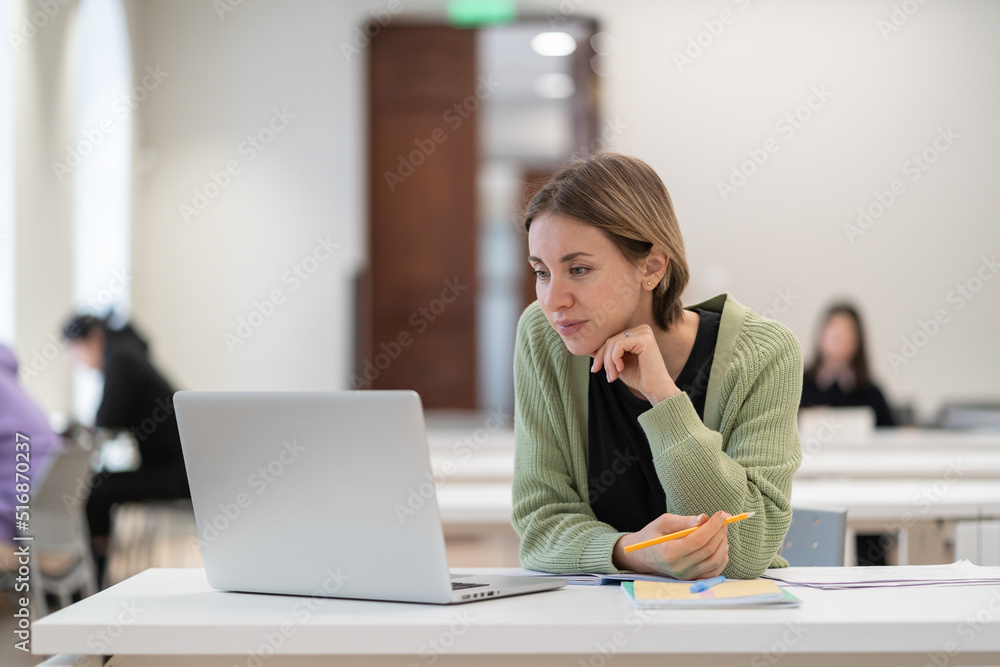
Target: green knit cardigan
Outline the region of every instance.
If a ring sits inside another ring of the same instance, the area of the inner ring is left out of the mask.
[[[721,313],[719,332],[707,388],[703,423],[685,392],[666,399],[638,417],[649,442],[657,475],[666,495],[666,512],[682,515],[757,512],[755,517],[728,526],[729,560],[724,576],[737,579],[756,578],[768,567],[788,566],[779,553],[791,519],[790,498],[792,477],[802,461],[796,418],[800,398],[803,368],[799,342],[784,325],[755,314],[726,293],[692,306]],[[515,397],[515,457],[512,524],[521,538],[520,557],[523,567],[550,572],[619,573],[612,560],[613,546],[624,533],[597,519],[588,503],[588,391],[591,357],[571,355],[535,301],[523,312],[518,325],[514,367]]]

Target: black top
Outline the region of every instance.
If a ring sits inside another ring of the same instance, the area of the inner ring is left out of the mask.
[[[648,401],[634,395],[620,379],[608,384],[604,368],[591,375],[589,384],[588,463],[589,503],[597,518],[621,531],[635,532],[666,511],[665,493],[657,477],[648,440],[638,421],[638,416],[652,407]],[[695,309],[700,317],[696,338],[688,359],[675,383],[679,389],[687,393],[699,416],[704,419],[705,397],[719,329],[720,313]]]
[[[95,426],[130,431],[136,439],[141,457],[141,470],[153,467],[184,473],[183,458],[172,400],[174,390],[167,380],[152,366],[143,343],[127,334],[111,334],[105,349],[104,375],[105,379],[103,397],[95,418]]]
[[[895,426],[896,423],[887,402],[879,388],[874,383],[863,389],[855,387],[849,392],[844,392],[836,381],[827,389],[821,389],[817,384],[814,377],[807,373],[804,377],[800,407],[825,406],[844,407],[868,406],[874,409],[876,417],[876,426]]]

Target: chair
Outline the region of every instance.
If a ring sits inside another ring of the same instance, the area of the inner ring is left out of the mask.
[[[781,550],[781,555],[786,558],[791,566],[844,566],[846,523],[846,510],[792,507],[792,519]]]
[[[96,570],[91,553],[91,542],[85,515],[85,507],[94,476],[90,466],[91,451],[75,441],[68,439],[64,441],[64,449],[58,453],[33,495],[31,503],[30,533],[33,537],[31,544],[36,556],[32,563],[39,563],[39,557],[60,557],[63,565],[57,570],[46,570],[44,562],[35,571],[37,592],[44,602],[44,593],[52,594],[64,607],[72,603],[72,594],[79,592],[85,596],[97,593]],[[44,603],[38,606],[38,615],[45,615]]]
[[[180,536],[197,538],[192,502],[189,497],[180,499],[136,501],[116,504],[113,513],[113,528],[108,550],[108,566],[102,586],[107,586],[151,567],[158,566],[171,566],[169,557],[158,559],[154,552],[159,545],[161,552],[167,549],[171,538],[175,539]]]
[[[994,403],[953,402],[944,404],[941,409],[938,420],[938,425],[945,429],[1000,429],[1000,404]]]

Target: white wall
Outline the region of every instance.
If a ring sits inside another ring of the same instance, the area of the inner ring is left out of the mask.
[[[619,141],[623,149],[646,158],[662,176],[672,195],[684,233],[693,279],[685,297],[691,302],[727,290],[755,310],[784,309],[773,313],[798,335],[810,360],[818,314],[836,296],[851,296],[866,314],[873,370],[892,400],[915,402],[926,418],[945,399],[983,397],[999,400],[1000,278],[986,282],[970,302],[948,293],[976,276],[984,256],[1000,258],[1000,229],[996,212],[1000,197],[1000,81],[997,77],[996,27],[1000,24],[1000,4],[979,0],[919,3],[911,2],[629,2],[600,5],[604,29],[617,37],[616,75],[605,80],[607,115],[627,125]],[[739,190],[723,201],[716,184],[771,137],[779,147]],[[897,178],[906,188],[883,216],[851,242],[844,228]],[[910,156],[932,146],[939,128],[951,128],[960,138],[916,181],[901,170]],[[694,62],[678,68],[673,57],[726,8],[733,19],[717,36],[701,35],[707,46]],[[791,137],[775,123],[807,101],[815,87],[833,93]],[[891,19],[894,4],[920,9],[884,38],[877,22]],[[890,352],[902,356],[903,339],[917,337],[914,357],[892,369]],[[930,338],[924,336],[919,325],[941,310],[945,321]],[[598,10],[598,3],[585,3],[580,11]],[[993,279],[998,268],[983,271]]]
[[[75,68],[73,63],[75,2],[58,5],[51,16],[41,14],[38,5],[27,0],[13,2],[13,31],[17,37],[12,44],[6,32],[4,48],[13,48],[15,87],[15,154],[16,278],[15,293],[16,305],[15,349],[21,360],[21,375],[27,389],[51,410],[67,413],[70,406],[70,363],[60,338],[61,325],[72,309],[72,240],[73,180],[65,177],[61,182],[50,164],[64,160],[67,149],[75,140],[74,130]]]
[[[133,38],[133,67],[137,77],[149,67],[163,71],[163,82],[136,110],[136,156],[133,311],[136,321],[151,335],[158,359],[180,387],[196,389],[332,389],[346,387],[353,333],[351,281],[361,257],[361,226],[364,197],[362,108],[359,104],[363,57],[347,62],[333,36],[353,25],[354,12],[342,3],[242,3],[220,16],[212,3],[192,0],[166,3],[129,2]],[[200,213],[183,216],[182,203],[196,209],[194,189],[204,192],[213,197]],[[240,317],[260,324],[243,343],[237,330]],[[289,272],[304,261],[314,271],[305,282]],[[250,314],[277,289],[280,303],[259,307],[269,318]],[[240,173],[216,177],[225,186],[216,190],[211,173],[222,174],[231,163]],[[313,264],[319,238],[338,246],[333,252],[319,248],[320,261]],[[258,151],[245,141],[263,132],[264,150]]]
[[[614,143],[650,161],[670,188],[685,232],[693,278],[687,294],[689,302],[727,289],[759,312],[769,310],[797,333],[810,356],[816,318],[832,297],[854,297],[866,314],[875,371],[893,400],[915,401],[926,417],[944,399],[997,395],[1000,280],[989,282],[959,311],[948,292],[974,276],[983,257],[1000,250],[1000,226],[996,222],[1000,103],[994,37],[1000,6],[984,1],[928,3],[885,39],[876,22],[891,19],[892,2],[595,2],[538,4],[543,12],[576,7],[580,15],[596,15],[617,41],[613,76],[603,79],[605,116],[623,126]],[[136,44],[136,71],[157,63],[172,73],[160,99],[140,110],[141,143],[154,164],[137,182],[135,307],[137,317],[161,338],[160,352],[188,387],[307,388],[343,386],[349,369],[349,278],[359,259],[364,190],[363,62],[347,63],[337,47],[366,13],[330,3],[241,4],[221,22],[207,3],[134,4],[143,32]],[[221,336],[273,286],[290,264],[304,256],[318,233],[331,233],[343,250],[234,353],[227,351]],[[189,226],[180,221],[176,206],[236,153],[238,142],[264,124],[273,106],[285,106],[299,117]],[[770,136],[780,147],[745,185],[723,202],[716,184]],[[843,227],[897,178],[907,189],[879,220],[851,243]],[[939,128],[951,127],[960,137],[916,183],[901,171],[904,160],[931,145]],[[912,359],[893,370],[888,358],[940,308],[950,318]],[[693,63],[679,69],[672,57],[726,8],[733,19]],[[814,86],[832,94],[790,138],[774,125],[807,101]],[[381,3],[356,3],[359,8],[382,8]],[[424,15],[437,3],[422,3]]]
[[[1000,88],[997,83],[995,28],[1000,22],[1000,5],[984,0],[926,2],[900,29],[884,38],[876,22],[890,19],[894,1],[794,2],[564,1],[533,3],[535,9],[597,17],[618,42],[601,98],[606,117],[622,130],[613,143],[650,161],[673,195],[687,243],[693,276],[688,302],[728,289],[755,310],[766,311],[787,292],[792,303],[775,315],[799,335],[809,356],[818,312],[835,296],[853,296],[867,315],[874,369],[892,400],[914,400],[925,416],[947,397],[998,397],[1000,280],[989,281],[959,310],[948,291],[974,277],[982,258],[1000,252],[1000,227],[997,223]],[[133,314],[152,336],[158,355],[179,384],[189,388],[304,389],[344,387],[351,368],[350,280],[362,259],[365,198],[364,58],[348,63],[338,46],[379,2],[242,2],[220,19],[212,3],[197,1],[150,3],[129,1],[136,76],[157,65],[170,74],[136,111],[137,141],[133,252]],[[271,289],[282,289],[288,299],[239,349],[229,352],[223,338]],[[341,247],[302,288],[292,293],[281,275],[310,252],[318,235],[330,235]],[[242,172],[188,225],[177,209],[230,160],[241,161]],[[723,202],[715,184],[771,136],[780,147],[745,185]],[[895,179],[902,179],[907,190],[876,223],[851,243],[843,229]],[[275,106],[297,116],[253,162],[243,163],[238,144],[266,125]],[[931,145],[939,128],[951,128],[960,137],[916,183],[901,171],[909,156]],[[733,19],[693,63],[679,70],[672,57],[725,9]],[[949,318],[909,362],[894,371],[887,359],[939,309]],[[789,139],[774,124],[806,102],[814,86],[833,93]],[[407,10],[433,16],[444,2],[403,3]],[[44,186],[17,193],[48,194]],[[34,315],[19,303],[19,319]]]

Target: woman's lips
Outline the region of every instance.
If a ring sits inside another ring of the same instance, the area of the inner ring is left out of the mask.
[[[577,320],[573,321],[557,322],[556,325],[557,331],[564,336],[570,336],[576,333],[586,324],[587,320]]]

